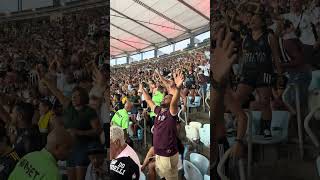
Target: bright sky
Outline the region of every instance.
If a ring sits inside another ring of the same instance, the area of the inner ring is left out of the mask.
[[[182,50],[187,47],[190,42],[190,39],[186,39],[175,44],[175,51]],[[118,64],[116,65],[125,64],[126,62],[126,57],[120,57],[122,58],[112,59],[110,61],[110,65],[112,66]],[[159,49],[162,53],[159,53],[158,51],[158,56],[162,54],[171,54],[169,53],[173,52],[173,45],[168,45],[170,46],[166,46]],[[210,31],[206,32],[196,36],[195,38],[200,42],[208,38],[210,38]],[[154,50],[146,52],[143,53],[143,59],[147,59],[155,57],[154,56]],[[137,61],[141,60],[141,54],[139,53],[140,54],[131,55],[130,58],[133,58],[129,61]]]

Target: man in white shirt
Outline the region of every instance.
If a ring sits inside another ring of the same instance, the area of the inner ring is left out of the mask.
[[[111,126],[110,129],[110,159],[117,159],[123,157],[129,157],[138,165],[140,170],[140,175],[141,173],[141,164],[139,158],[137,154],[129,145],[125,143],[124,132],[122,128],[117,126]]]
[[[295,28],[300,28],[301,32],[301,34],[300,39],[303,44],[308,45],[314,45],[316,42],[315,38],[313,34],[311,23],[315,24],[317,23],[313,21],[315,20],[309,9],[303,10],[303,2],[300,0],[291,0],[290,3],[291,9],[290,13],[284,14],[281,16],[285,19],[287,19],[292,22]]]
[[[319,51],[318,47],[315,47],[317,43],[317,41],[314,32],[312,28],[312,24],[316,25],[317,24],[319,20],[315,17],[313,17],[317,14],[313,12],[313,7],[304,9],[303,6],[303,1],[301,0],[291,0],[290,3],[291,10],[290,13],[284,14],[283,13],[282,18],[286,19],[293,23],[294,26],[297,30],[300,29],[300,41],[304,44],[304,48],[305,59],[308,63],[313,64],[318,64],[320,54]]]

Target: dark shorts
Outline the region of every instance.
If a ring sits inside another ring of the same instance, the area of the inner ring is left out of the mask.
[[[89,165],[90,161],[87,154],[88,150],[88,146],[87,144],[83,144],[81,145],[75,145],[75,146],[72,151],[67,161],[67,166],[68,168],[81,167],[87,167]]]
[[[245,73],[241,74],[239,84],[245,84],[254,88],[266,87],[270,87],[274,85],[275,83],[275,77],[273,73],[264,72],[260,72],[254,71],[256,72],[250,71],[252,72],[247,71],[249,72],[243,72]]]

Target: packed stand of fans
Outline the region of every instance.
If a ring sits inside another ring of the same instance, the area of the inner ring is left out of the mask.
[[[109,145],[109,142],[105,142],[104,128],[109,120],[108,106],[109,98],[107,87],[107,76],[109,69],[107,62],[105,47],[106,24],[108,20],[106,14],[106,8],[96,8],[63,15],[55,20],[46,17],[2,23],[0,27],[0,101],[0,117],[1,121],[0,130],[1,137],[0,154],[0,179],[61,179],[61,166],[67,169],[66,177],[70,180],[95,179],[107,179],[109,167],[106,163],[107,155],[105,144]]]
[[[320,1],[316,0],[274,0],[262,1],[218,1],[213,11],[213,17],[211,34],[212,60],[213,107],[214,121],[214,136],[221,155],[231,146],[231,156],[239,158],[243,157],[244,145],[248,119],[244,109],[261,112],[260,130],[258,134],[266,140],[274,140],[271,132],[272,112],[278,110],[289,111],[293,118],[297,117],[295,88],[289,88],[292,84],[298,87],[301,113],[301,119],[305,118],[308,112],[309,85],[312,79],[312,71],[319,70],[320,52],[320,42],[318,38],[320,31]],[[223,112],[231,113],[231,119],[236,119],[236,127],[232,126],[236,131],[235,143],[230,144],[227,139],[228,119]],[[224,63],[216,58],[221,58],[221,47],[217,47],[224,38],[223,47],[228,52],[228,47],[232,47],[229,57],[223,57],[232,60]],[[227,31],[225,38],[222,29]],[[219,159],[218,151],[215,157]]]
[[[186,106],[188,96],[192,97],[189,103],[192,104],[196,96],[206,97],[209,78],[210,63],[206,54],[208,50],[208,45],[205,46],[183,51],[166,56],[129,64],[119,66],[111,67],[110,79],[110,88],[112,104],[111,111],[111,129],[123,129],[122,142],[123,146],[114,144],[111,137],[111,159],[123,156],[131,156],[139,166],[143,173],[148,168],[148,179],[156,179],[157,175],[163,178],[170,179],[178,179],[178,165],[180,160],[179,155],[184,155],[184,143],[179,135],[181,124],[178,114],[179,110],[187,111]],[[147,138],[146,147],[151,144],[151,148],[147,150],[146,155],[142,145],[136,142],[144,140],[142,138]],[[142,155],[143,161],[139,158],[138,154]],[[143,133],[145,129],[148,138]],[[151,142],[149,140],[151,135]],[[165,164],[172,163],[169,165]]]

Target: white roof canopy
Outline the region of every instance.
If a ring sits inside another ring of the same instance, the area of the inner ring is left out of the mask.
[[[191,37],[192,33],[198,32],[200,30],[209,27],[210,7],[210,0],[111,0],[110,17],[110,52],[111,56],[120,56],[126,54],[133,54],[137,52],[150,50],[167,45],[173,42],[182,37],[186,38]]]

